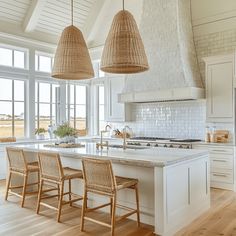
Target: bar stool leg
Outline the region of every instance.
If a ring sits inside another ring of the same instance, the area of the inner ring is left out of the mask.
[[[88,191],[84,190],[83,202],[82,206],[81,217],[81,225],[80,230],[81,232],[84,231],[84,220],[85,214],[87,207],[87,192]]]
[[[9,191],[11,180],[12,174],[13,173],[9,172],[7,180],[6,188],[5,199],[7,202]]]
[[[69,196],[70,206],[72,206],[72,204],[71,199],[72,201],[71,192],[71,179],[69,179]]]
[[[24,174],[24,181],[23,185],[22,198],[21,207],[25,206],[24,205],[25,200],[26,190],[28,178],[28,174],[27,172],[25,176]]]
[[[135,188],[136,199],[137,213],[137,222],[139,228],[140,226],[140,217],[139,202],[139,197],[138,190],[138,186],[136,183]]]
[[[40,186],[38,196],[37,206],[36,213],[39,214],[40,206],[42,192],[43,186],[44,181],[41,179],[40,182]]]
[[[110,208],[110,216],[112,216],[112,212],[113,202],[113,198],[110,198],[110,205],[111,203]]]
[[[60,194],[58,206],[58,209],[57,222],[60,222],[61,213],[62,207],[63,195],[64,197],[63,193],[64,195],[64,180],[63,180],[60,186],[61,190],[60,188]]]
[[[114,236],[115,226],[115,222],[116,214],[115,216],[116,212],[116,192],[112,198],[112,204],[113,202],[112,207],[112,211],[111,226],[111,235]]]

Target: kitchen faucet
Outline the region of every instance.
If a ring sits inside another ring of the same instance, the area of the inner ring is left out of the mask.
[[[110,125],[106,125],[105,128],[105,130],[102,130],[100,133],[100,143],[98,143],[97,142],[96,147],[98,150],[100,146],[102,150],[104,145],[105,146],[106,146],[108,150],[108,142],[107,140],[104,144],[103,139],[103,134],[108,132],[111,128],[111,126]]]
[[[123,150],[126,150],[127,146],[126,142],[127,130],[128,128],[132,133],[132,129],[127,125],[123,128]]]

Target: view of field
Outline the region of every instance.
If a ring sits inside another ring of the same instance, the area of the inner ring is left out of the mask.
[[[5,120],[0,119],[0,137],[9,137],[13,136],[12,131],[12,120]],[[24,137],[24,120],[15,120],[15,124],[14,135],[16,138],[20,138]],[[78,132],[79,135],[81,136],[86,135],[87,131],[86,130],[86,120],[84,119],[77,119],[76,121],[76,125]],[[48,125],[50,124],[50,120],[48,119],[41,119],[40,122],[40,128],[48,129]],[[48,132],[44,135],[47,137],[48,136]],[[72,121],[71,123],[72,127],[74,123]]]

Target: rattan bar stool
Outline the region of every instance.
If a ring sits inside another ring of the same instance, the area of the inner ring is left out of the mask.
[[[41,205],[57,211],[57,221],[60,222],[62,206],[69,203],[72,207],[72,203],[83,199],[83,197],[72,193],[71,188],[71,179],[82,179],[83,175],[81,170],[74,169],[67,167],[62,168],[61,160],[59,154],[53,153],[40,152],[38,155],[39,160],[40,172],[40,185],[38,198],[37,209],[36,211],[38,215]],[[56,207],[47,203],[41,201],[44,199],[48,199],[54,197],[58,197],[58,206]],[[69,183],[69,191],[64,193],[64,186],[67,179]],[[57,194],[45,195],[46,193],[57,190]],[[44,184],[51,185],[51,188],[44,189],[42,188],[46,185]],[[64,200],[64,195],[68,195],[69,200]]]
[[[6,190],[5,200],[7,200],[9,194],[15,195],[21,198],[22,198],[21,203],[21,207],[25,206],[24,205],[26,195],[28,195],[37,194],[39,189],[39,169],[38,162],[29,162],[27,163],[23,150],[18,148],[13,148],[7,147],[6,149],[8,161],[9,163],[9,171],[7,179]],[[23,185],[20,185],[12,186],[12,175],[18,175],[23,177]],[[28,182],[28,178],[30,173],[34,172],[38,173],[37,174],[37,182],[29,183]],[[27,191],[27,187],[31,186],[35,186],[33,185],[38,185],[36,191]],[[12,191],[14,189],[19,189],[22,188],[22,194]]]
[[[139,203],[138,186],[138,180],[136,179],[114,176],[111,161],[109,160],[94,159],[90,158],[86,158],[82,160],[83,168],[83,174],[85,183],[84,186],[84,197],[82,210],[81,223],[81,231],[84,231],[84,221],[87,220],[110,228],[112,236],[114,236],[115,224],[133,214],[137,214],[137,222],[139,227],[140,225]],[[135,209],[130,208],[123,206],[117,204],[117,192],[125,188],[134,189],[136,198],[136,204],[137,208]],[[111,217],[111,223],[109,224],[106,223],[87,216],[86,217],[86,213],[102,208],[110,205]],[[110,198],[110,202],[93,208],[87,208],[87,198],[89,192],[95,194],[106,196]],[[129,212],[116,218],[116,208],[121,208]]]

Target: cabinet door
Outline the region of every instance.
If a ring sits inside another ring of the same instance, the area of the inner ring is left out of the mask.
[[[1,148],[0,151],[0,180],[2,179],[6,179],[7,167],[7,161],[5,152],[4,148]]]
[[[124,77],[111,77],[113,78],[108,78],[107,83],[107,112],[106,121],[125,121],[126,119],[126,105],[118,102],[118,94],[122,93],[122,92],[124,85]]]
[[[227,61],[225,62],[208,65],[207,70],[207,119],[211,121],[229,121],[233,119],[233,61]]]

